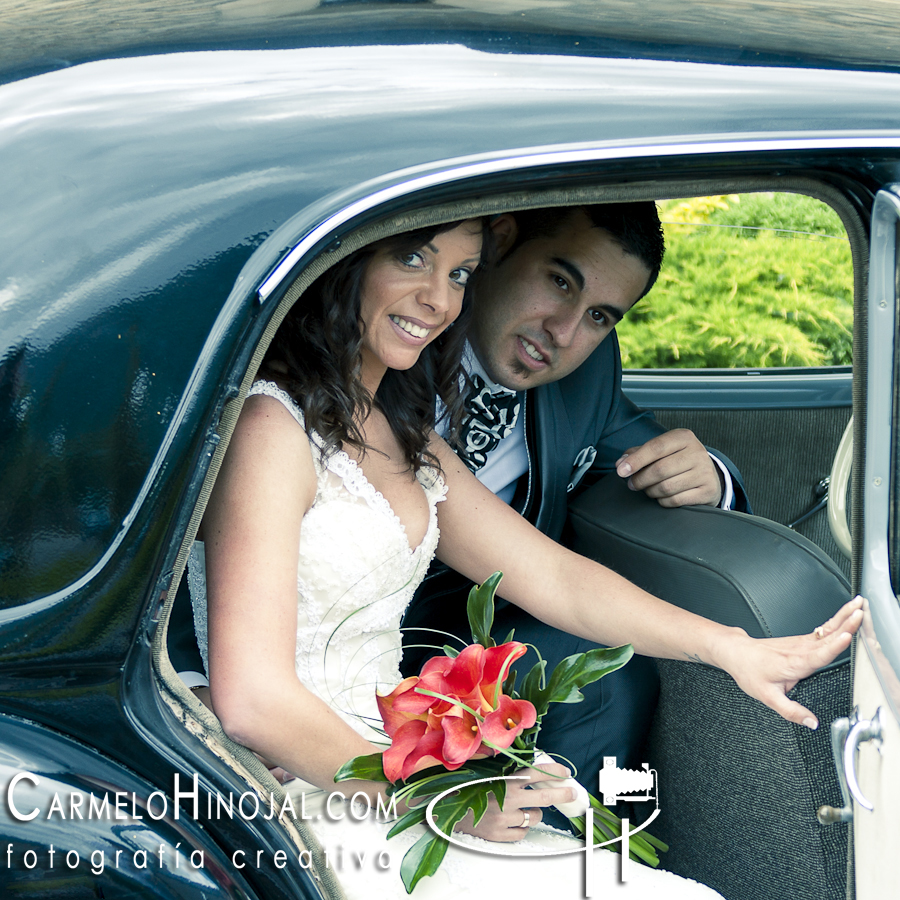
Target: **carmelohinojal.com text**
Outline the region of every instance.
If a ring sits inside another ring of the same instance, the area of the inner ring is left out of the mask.
[[[40,794],[43,805],[34,805],[38,798],[28,788],[40,786],[41,779],[32,772],[19,772],[6,786],[6,807],[12,819],[23,823],[41,819],[74,822],[89,820],[140,822],[144,820],[215,819],[289,819],[310,820],[318,818],[387,821],[396,817],[396,799],[371,801],[367,794],[359,792],[349,797],[338,791],[326,795],[324,803],[316,805],[324,811],[316,815],[307,814],[304,794],[298,804],[287,794],[280,803],[271,792],[266,802],[253,790],[237,795],[206,792],[203,802],[197,774],[190,779],[190,789],[184,789],[179,774],[174,774],[174,789],[170,799],[163,791],[155,791],[144,797],[132,792],[109,792],[99,795],[72,790]],[[157,844],[154,848],[120,849],[67,850],[50,845],[38,850],[29,842],[8,842],[0,848],[0,868],[53,871],[69,871],[88,865],[93,875],[100,875],[108,868],[130,867],[140,870],[156,867],[170,870],[201,869],[206,865],[205,850],[188,847],[182,849],[182,842]],[[389,852],[372,853],[338,845],[323,848],[324,866],[340,871],[349,866],[385,871],[392,867],[393,859]],[[270,863],[281,870],[288,864],[289,854],[283,850],[273,851],[236,849],[230,855],[234,869],[259,868]],[[298,866],[308,870],[314,863],[310,850],[300,850],[296,857]]]

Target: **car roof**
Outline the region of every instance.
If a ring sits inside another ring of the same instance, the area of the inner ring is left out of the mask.
[[[454,192],[440,183],[447,170],[475,173],[513,169],[512,183],[529,171],[563,173],[604,160],[622,160],[621,173],[647,156],[650,175],[661,159],[702,154],[790,152],[807,168],[810,148],[823,147],[835,177],[876,185],[878,160],[900,157],[900,73],[703,64],[554,54],[496,54],[459,44],[411,44],[177,53],[100,60],[0,84],[0,169],[6,174],[7,196],[0,210],[0,231],[6,252],[0,273],[0,429],[7,437],[0,450],[0,493],[7,497],[0,536],[5,602],[49,610],[61,597],[74,595],[111,561],[128,534],[133,555],[147,532],[176,526],[152,517],[135,527],[143,503],[171,504],[176,476],[187,479],[194,458],[210,451],[199,423],[211,421],[212,398],[235,388],[210,382],[197,389],[205,373],[239,366],[234,357],[260,316],[256,288],[284,254],[311,228],[372,195],[394,191],[394,210],[412,201],[399,190],[405,183],[436,176],[417,202]]]
[[[813,0],[789,5],[781,0],[647,0],[639,4],[629,0],[556,0],[551,3],[532,0],[444,0],[440,2],[365,0],[234,0],[226,5],[212,0],[160,4],[60,4],[47,0],[36,0],[4,10],[4,28],[0,35],[0,80],[95,59],[192,49],[251,48],[374,44],[457,43],[501,53],[540,53],[672,59],[726,63],[854,68],[896,68],[900,63],[900,19],[890,5],[878,0],[859,0],[851,5],[834,0]]]

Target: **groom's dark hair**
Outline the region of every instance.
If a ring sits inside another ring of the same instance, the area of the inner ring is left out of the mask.
[[[516,221],[517,230],[516,239],[501,261],[508,259],[521,245],[538,238],[556,236],[575,213],[582,212],[587,216],[593,227],[607,231],[625,252],[639,259],[649,271],[650,276],[641,297],[645,296],[655,284],[660,271],[665,251],[664,236],[655,201],[627,202],[540,208],[509,213]]]

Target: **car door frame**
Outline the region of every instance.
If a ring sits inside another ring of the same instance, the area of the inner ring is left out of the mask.
[[[869,291],[867,311],[867,368],[863,451],[855,454],[855,462],[862,465],[863,477],[857,481],[863,524],[855,535],[861,562],[861,593],[864,599],[864,620],[854,652],[854,713],[842,755],[843,768],[853,800],[854,845],[854,877],[857,900],[872,900],[892,894],[900,871],[896,855],[900,832],[900,704],[900,606],[891,575],[892,544],[898,541],[897,529],[891,527],[891,507],[896,505],[897,478],[895,444],[899,426],[895,397],[897,377],[898,270],[900,230],[900,186],[892,185],[879,191],[873,208]]]

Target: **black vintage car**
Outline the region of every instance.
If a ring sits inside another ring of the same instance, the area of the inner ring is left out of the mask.
[[[712,885],[731,900],[789,898],[889,897],[895,889],[900,785],[900,625],[896,470],[900,174],[900,25],[883,5],[717,3],[323,2],[114,6],[29,3],[5,11],[0,60],[0,236],[0,790],[0,883],[9,897],[339,897],[339,873],[326,866],[302,822],[265,814],[280,787],[250,752],[233,744],[175,675],[164,647],[169,612],[223,449],[262,354],[284,312],[331,262],[370,240],[424,223],[553,204],[786,193],[816,198],[838,213],[852,258],[853,366],[628,373],[627,391],[669,425],[688,425],[742,467],[760,520],[738,522],[720,551],[670,545],[667,513],[632,496],[578,497],[573,508],[581,550],[632,560],[632,578],[650,572],[662,596],[690,605],[702,581],[710,598],[703,611],[764,634],[813,626],[820,611],[861,592],[868,612],[853,664],[840,663],[796,688],[833,728],[805,735],[744,697],[719,672],[688,663],[668,663],[648,760],[660,772],[661,831],[673,847],[662,865]],[[787,530],[817,500],[816,485],[829,474],[834,540],[822,511]],[[678,533],[720,534],[722,516]],[[244,800],[229,816],[218,804],[228,795]]]

